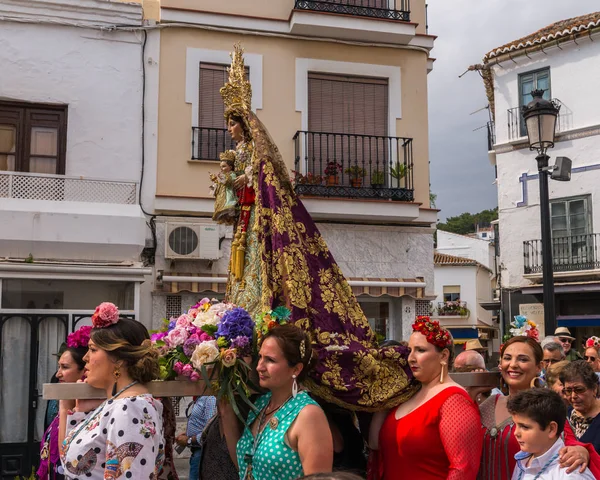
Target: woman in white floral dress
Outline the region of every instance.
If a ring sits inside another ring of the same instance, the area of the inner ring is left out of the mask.
[[[61,401],[59,439],[61,446],[61,458],[66,478],[107,480],[120,479],[156,479],[163,463],[165,451],[161,402],[150,395],[144,384],[158,377],[159,370],[156,352],[150,344],[148,332],[142,324],[134,320],[119,318],[118,310],[113,304],[103,303],[97,308],[92,320],[94,326],[90,336],[89,351],[85,358],[88,384],[107,391],[107,399],[99,405],[93,401]]]

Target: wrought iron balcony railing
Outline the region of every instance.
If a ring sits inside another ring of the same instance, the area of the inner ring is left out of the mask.
[[[410,21],[410,0],[304,0],[296,0],[294,8],[298,10],[306,10],[311,11],[342,14],[408,22]]]
[[[326,197],[359,198],[384,198],[403,201],[414,201],[412,138],[321,132],[298,131],[293,138],[295,143],[295,163],[294,180],[296,193]]]
[[[522,113],[523,106],[508,109],[507,112],[508,136],[509,140],[515,140],[519,138],[528,136]],[[564,112],[558,114],[556,126],[556,132],[560,132],[566,130],[566,118]],[[552,99],[552,101],[562,106],[562,103],[557,99]]]
[[[209,160],[218,161],[221,153],[230,149],[235,149],[235,143],[231,138],[226,128],[198,127],[192,127],[192,160]]]
[[[599,252],[600,234],[586,234],[552,238],[553,260],[553,270],[556,272],[564,272],[600,269],[600,257]],[[524,242],[524,273],[529,274],[542,273],[543,269],[542,256],[542,250],[543,246],[541,240],[529,240]]]
[[[456,301],[452,301],[438,302],[437,311],[437,316],[457,316],[466,317],[470,315],[470,312],[467,307],[467,302],[458,300]]]

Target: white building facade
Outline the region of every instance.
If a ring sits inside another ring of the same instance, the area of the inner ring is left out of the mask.
[[[142,164],[142,33],[132,30],[142,25],[141,5],[94,0],[25,2],[2,0],[0,6],[0,220],[0,459],[2,479],[29,473],[43,426],[46,403],[41,400],[41,385],[49,381],[56,368],[56,352],[68,333],[88,322],[96,305],[105,300],[118,304],[124,315],[142,317],[141,285],[151,272],[140,259],[149,231],[139,201],[139,187]]]
[[[529,150],[521,112],[522,107],[531,101],[530,92],[535,89],[544,90],[544,98],[555,100],[560,106],[555,147],[548,151],[553,165],[555,157],[565,156],[573,160],[571,182],[550,181],[549,188],[557,319],[559,326],[567,326],[580,337],[597,333],[600,325],[600,303],[595,292],[600,291],[600,262],[597,231],[600,220],[600,163],[597,153],[600,147],[600,99],[596,93],[596,79],[600,71],[600,12],[553,24],[529,36],[493,50],[485,56],[482,72],[492,112],[495,116],[495,140],[491,128],[489,156],[497,171],[499,215],[499,275],[502,292],[503,314],[508,321],[521,312],[536,321],[543,331],[542,270],[539,183],[535,153]]]

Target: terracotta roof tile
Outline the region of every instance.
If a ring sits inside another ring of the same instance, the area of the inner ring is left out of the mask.
[[[468,258],[462,257],[436,252],[434,252],[434,265],[455,266],[477,266],[490,270],[486,266],[474,260]]]
[[[496,48],[486,54],[484,58],[484,62],[496,56],[510,52],[524,49],[535,45],[539,45],[560,39],[560,38],[590,30],[600,26],[600,11],[556,22],[541,29],[534,33]]]

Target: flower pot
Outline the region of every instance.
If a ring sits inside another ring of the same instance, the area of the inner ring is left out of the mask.
[[[350,180],[351,182],[352,187],[356,188],[360,188],[362,185],[362,178],[353,178]]]
[[[327,178],[327,185],[330,186],[338,185],[339,182],[338,179],[337,175],[329,175]]]

